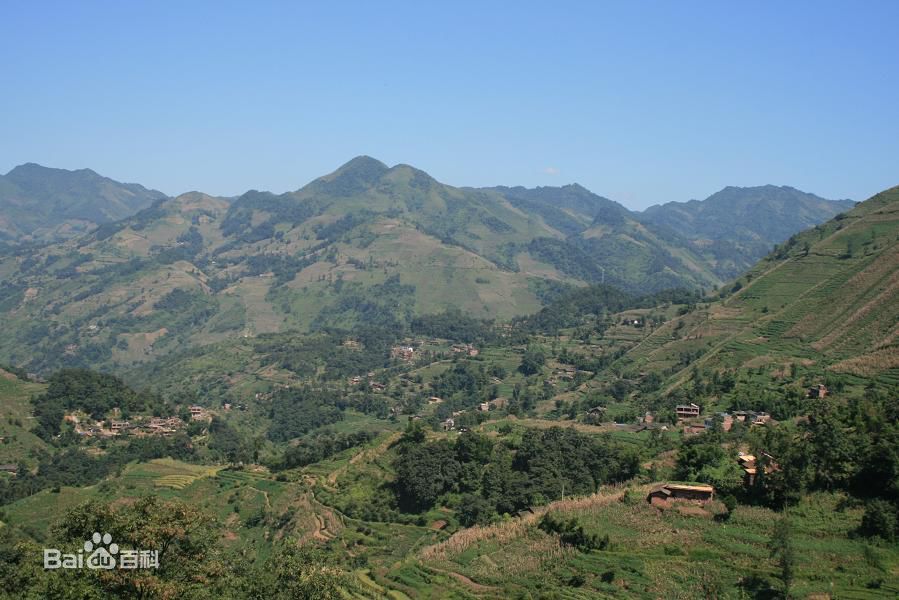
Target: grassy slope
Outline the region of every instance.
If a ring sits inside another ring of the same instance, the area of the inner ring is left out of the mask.
[[[46,386],[22,381],[0,368],[0,437],[4,438],[0,445],[0,463],[17,463],[22,460],[27,464],[34,463],[29,454],[34,450],[45,448],[45,443],[30,431],[33,424],[30,405],[30,396],[42,393]]]
[[[770,257],[760,262],[741,280],[742,288],[731,297],[669,322],[628,353],[624,361],[645,370],[670,367],[682,352],[702,352],[698,366],[754,367],[793,361],[823,369],[896,380],[899,364],[896,346],[899,337],[899,188],[893,188],[872,198],[840,218],[796,236],[785,258]],[[675,375],[673,382],[683,381],[687,369]]]
[[[547,509],[566,518],[576,517],[588,532],[610,536],[610,549],[585,553],[559,546],[558,540],[537,529],[537,515],[496,525],[460,531],[446,542],[428,548],[389,571],[388,577],[421,592],[421,597],[441,598],[466,593],[481,597],[506,598],[522,594],[556,593],[559,598],[686,598],[709,597],[715,589],[718,597],[739,597],[742,590],[751,597],[758,581],[776,582],[777,564],[770,556],[767,544],[778,516],[767,508],[739,507],[726,524],[714,521],[710,512],[690,506],[660,510],[642,500],[650,485],[631,489],[629,501],[622,501],[622,490],[609,490],[588,498],[556,502]],[[860,509],[839,509],[840,497],[822,494],[808,498],[790,512],[797,558],[795,598],[828,593],[840,598],[890,598],[899,593],[899,548],[882,546],[866,548],[866,541],[849,539],[848,534],[861,521]],[[571,578],[578,573],[585,577],[579,586]],[[880,589],[867,588],[868,583],[882,581]]]
[[[0,291],[0,309],[7,333],[0,341],[0,360],[29,365],[47,371],[64,362],[119,369],[153,361],[176,350],[268,332],[310,328],[323,308],[342,299],[335,282],[359,283],[366,290],[394,274],[415,288],[413,307],[416,313],[434,313],[452,305],[478,316],[505,319],[540,309],[533,281],[547,279],[582,284],[571,264],[555,266],[527,253],[528,243],[537,238],[560,240],[565,236],[540,214],[524,212],[498,191],[461,189],[443,185],[422,172],[402,164],[390,169],[370,159],[359,159],[295,192],[278,196],[253,193],[232,201],[196,193],[183,194],[117,225],[103,235],[90,235],[39,249],[31,255],[0,257],[0,272],[9,286]],[[599,225],[583,232],[599,244],[600,258],[610,275],[634,285],[662,279],[649,273],[657,267],[666,284],[709,284],[715,277],[688,251],[661,240],[635,221],[625,219],[623,227],[608,231]],[[155,305],[175,288],[195,294],[208,306],[201,317],[179,320],[187,315],[162,313]],[[286,282],[260,269],[249,273],[251,259],[277,270],[277,258],[303,256],[315,248],[313,264],[305,266]],[[196,255],[165,264],[152,260],[162,248],[179,249],[192,226],[203,239]],[[358,221],[336,233],[321,233],[348,215],[357,215]],[[652,256],[673,256],[671,264],[683,265],[682,273],[658,266]],[[123,267],[134,258],[146,261],[131,272]],[[271,227],[262,234],[253,233],[268,222]],[[120,272],[107,272],[119,264]]]

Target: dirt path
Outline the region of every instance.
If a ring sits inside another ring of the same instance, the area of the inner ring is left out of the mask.
[[[465,585],[475,591],[482,592],[496,592],[500,590],[493,586],[488,586],[475,582],[465,575],[452,571],[437,568],[432,566],[428,566],[427,569],[447,575]]]
[[[350,465],[354,465],[363,460],[371,461],[386,452],[390,445],[400,438],[402,434],[398,432],[390,435],[380,444],[376,447],[371,449],[363,449],[351,457],[348,463],[336,469],[329,474],[326,479],[327,483],[332,486],[336,484],[338,478],[347,471]]]
[[[269,494],[265,491],[248,485],[249,488],[254,490],[263,495],[265,502],[266,508],[270,511],[272,507]]]

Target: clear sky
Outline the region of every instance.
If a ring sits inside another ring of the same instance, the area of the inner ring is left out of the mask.
[[[88,167],[118,180],[138,182],[173,195],[194,189],[233,196],[251,188],[280,192],[295,189],[361,153],[391,164],[409,163],[452,185],[559,185],[574,181],[636,209],[666,201],[705,197],[727,185],[787,184],[831,198],[863,199],[899,181],[899,1],[717,2],[420,2],[13,2],[0,3],[0,173],[26,161],[64,168]]]

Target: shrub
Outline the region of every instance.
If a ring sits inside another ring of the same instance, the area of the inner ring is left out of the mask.
[[[574,517],[567,520],[555,517],[550,513],[545,513],[537,526],[546,533],[558,535],[562,545],[572,546],[586,552],[596,549],[601,550],[608,548],[609,542],[609,535],[588,534]]]
[[[878,536],[887,541],[894,541],[899,533],[899,521],[897,521],[897,507],[885,500],[879,499],[873,499],[867,503],[865,512],[859,530],[862,534],[869,537]]]

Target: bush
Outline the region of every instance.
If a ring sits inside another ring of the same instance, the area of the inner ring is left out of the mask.
[[[582,551],[587,552],[594,549],[605,550],[609,544],[609,535],[601,536],[594,534],[588,534],[574,516],[567,521],[556,517],[549,513],[545,513],[537,526],[544,532],[558,535],[562,544],[575,547]]]
[[[874,499],[867,503],[865,512],[859,530],[861,534],[870,537],[878,536],[887,541],[895,541],[899,532],[899,522],[896,515],[899,508],[886,500],[878,499]]]

